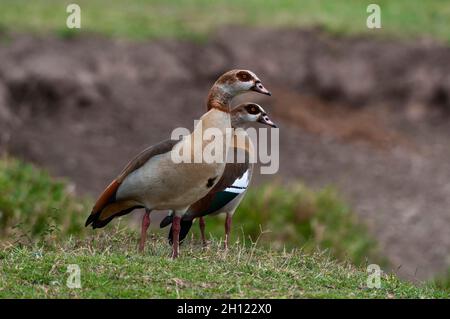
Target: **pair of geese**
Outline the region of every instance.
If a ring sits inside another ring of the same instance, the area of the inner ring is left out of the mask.
[[[159,225],[163,227],[172,224],[169,234],[169,240],[172,245],[172,258],[179,256],[179,244],[186,236],[195,218],[199,218],[199,222],[203,244],[206,245],[204,216],[226,212],[225,231],[225,247],[227,249],[231,227],[231,218],[243,197],[251,179],[253,166],[248,157],[253,148],[247,135],[244,145],[235,143],[225,151],[227,158],[231,153],[234,157],[239,150],[246,154],[244,161],[235,161],[182,163],[175,163],[172,159],[171,152],[184,146],[191,150],[191,154],[199,151],[192,148],[194,138],[209,128],[218,129],[225,136],[228,129],[243,128],[252,122],[258,122],[272,127],[276,127],[262,107],[254,103],[243,103],[232,109],[230,103],[235,96],[252,91],[267,95],[271,95],[254,73],[248,70],[232,70],[221,75],[210,90],[207,99],[207,111],[196,125],[192,133],[178,140],[166,140],[146,149],[134,158],[106,188],[96,202],[84,226],[92,225],[93,229],[105,227],[112,219],[130,213],[137,208],[144,208],[145,212],[142,220],[139,250],[143,251],[150,222],[150,214],[152,210],[171,210],[170,214]],[[204,140],[200,152],[206,146]]]

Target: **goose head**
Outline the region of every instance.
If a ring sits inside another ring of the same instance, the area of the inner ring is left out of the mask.
[[[248,70],[232,70],[225,73],[217,80],[216,84],[224,91],[234,96],[250,91],[253,91],[270,96],[271,94],[263,85],[260,79],[252,72]]]
[[[208,109],[215,108],[226,110],[229,106],[231,99],[238,95],[248,92],[255,92],[271,96],[271,92],[266,89],[259,78],[252,71],[247,70],[236,69],[227,72],[220,76],[211,89],[208,98]]]
[[[255,103],[243,103],[234,108],[231,112],[231,124],[233,128],[239,127],[243,127],[250,123],[255,122],[261,123],[272,127],[276,128],[277,126],[269,117],[263,108],[259,105]]]

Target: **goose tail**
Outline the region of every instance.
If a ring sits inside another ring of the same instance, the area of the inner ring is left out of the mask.
[[[171,213],[165,217],[160,223],[160,228],[164,228],[171,224],[173,220],[173,214]]]
[[[93,229],[97,228],[101,228],[107,225],[110,221],[116,217],[125,215],[137,208],[142,208],[144,207],[135,202],[131,201],[120,201],[116,200],[116,194],[118,189],[120,185],[117,180],[110,183],[99,197],[96,202],[90,214],[85,223],[85,227],[91,225]]]

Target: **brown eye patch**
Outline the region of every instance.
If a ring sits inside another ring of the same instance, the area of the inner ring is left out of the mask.
[[[252,115],[258,114],[260,113],[260,109],[255,105],[254,104],[250,104],[246,106],[246,109],[249,114],[254,114]]]
[[[248,72],[244,71],[239,71],[236,75],[239,81],[246,82],[251,80],[252,78],[252,77]]]

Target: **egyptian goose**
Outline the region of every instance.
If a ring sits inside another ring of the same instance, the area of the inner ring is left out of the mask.
[[[234,157],[227,162],[224,172],[221,178],[205,197],[190,206],[186,213],[182,216],[179,240],[182,241],[187,235],[195,218],[199,218],[199,223],[203,245],[206,246],[205,227],[205,223],[203,217],[209,215],[216,215],[222,213],[226,213],[225,228],[225,236],[224,245],[226,250],[228,247],[232,216],[245,195],[252,178],[253,164],[250,160],[250,152],[253,152],[253,146],[251,141],[247,134],[243,129],[235,132],[235,142],[231,147],[233,152],[229,151],[229,155]],[[276,127],[262,107],[254,103],[246,103],[238,106],[231,111],[231,123],[233,128],[245,128],[250,122],[258,122],[272,127]],[[170,214],[160,222],[160,228],[169,225],[172,221],[174,215]],[[240,163],[236,161],[240,149],[245,153],[244,157],[245,161]],[[241,143],[236,143],[236,137],[238,131],[242,136]],[[172,242],[173,226],[169,233],[169,241]]]
[[[254,73],[247,70],[232,70],[219,77],[210,90],[207,101],[208,112],[203,115],[191,134],[186,136],[180,140],[166,140],[150,147],[143,151],[128,164],[116,179],[109,184],[97,200],[84,226],[92,225],[93,229],[103,227],[109,223],[113,218],[127,214],[138,208],[145,208],[145,212],[142,220],[139,250],[143,251],[146,239],[147,230],[150,224],[150,211],[155,210],[164,210],[168,209],[174,211],[173,224],[173,234],[172,257],[177,258],[179,251],[179,241],[180,221],[181,217],[192,204],[205,196],[218,181],[225,168],[225,161],[209,163],[205,161],[190,163],[177,163],[173,161],[173,150],[186,149],[190,150],[190,155],[195,157],[197,152],[202,152],[206,145],[204,140],[200,144],[200,150],[192,146],[196,144],[194,138],[209,128],[214,128],[220,130],[222,134],[226,136],[226,130],[231,128],[230,113],[230,102],[236,96],[246,92],[253,91],[268,95],[271,95]],[[225,147],[225,158],[229,147]]]

